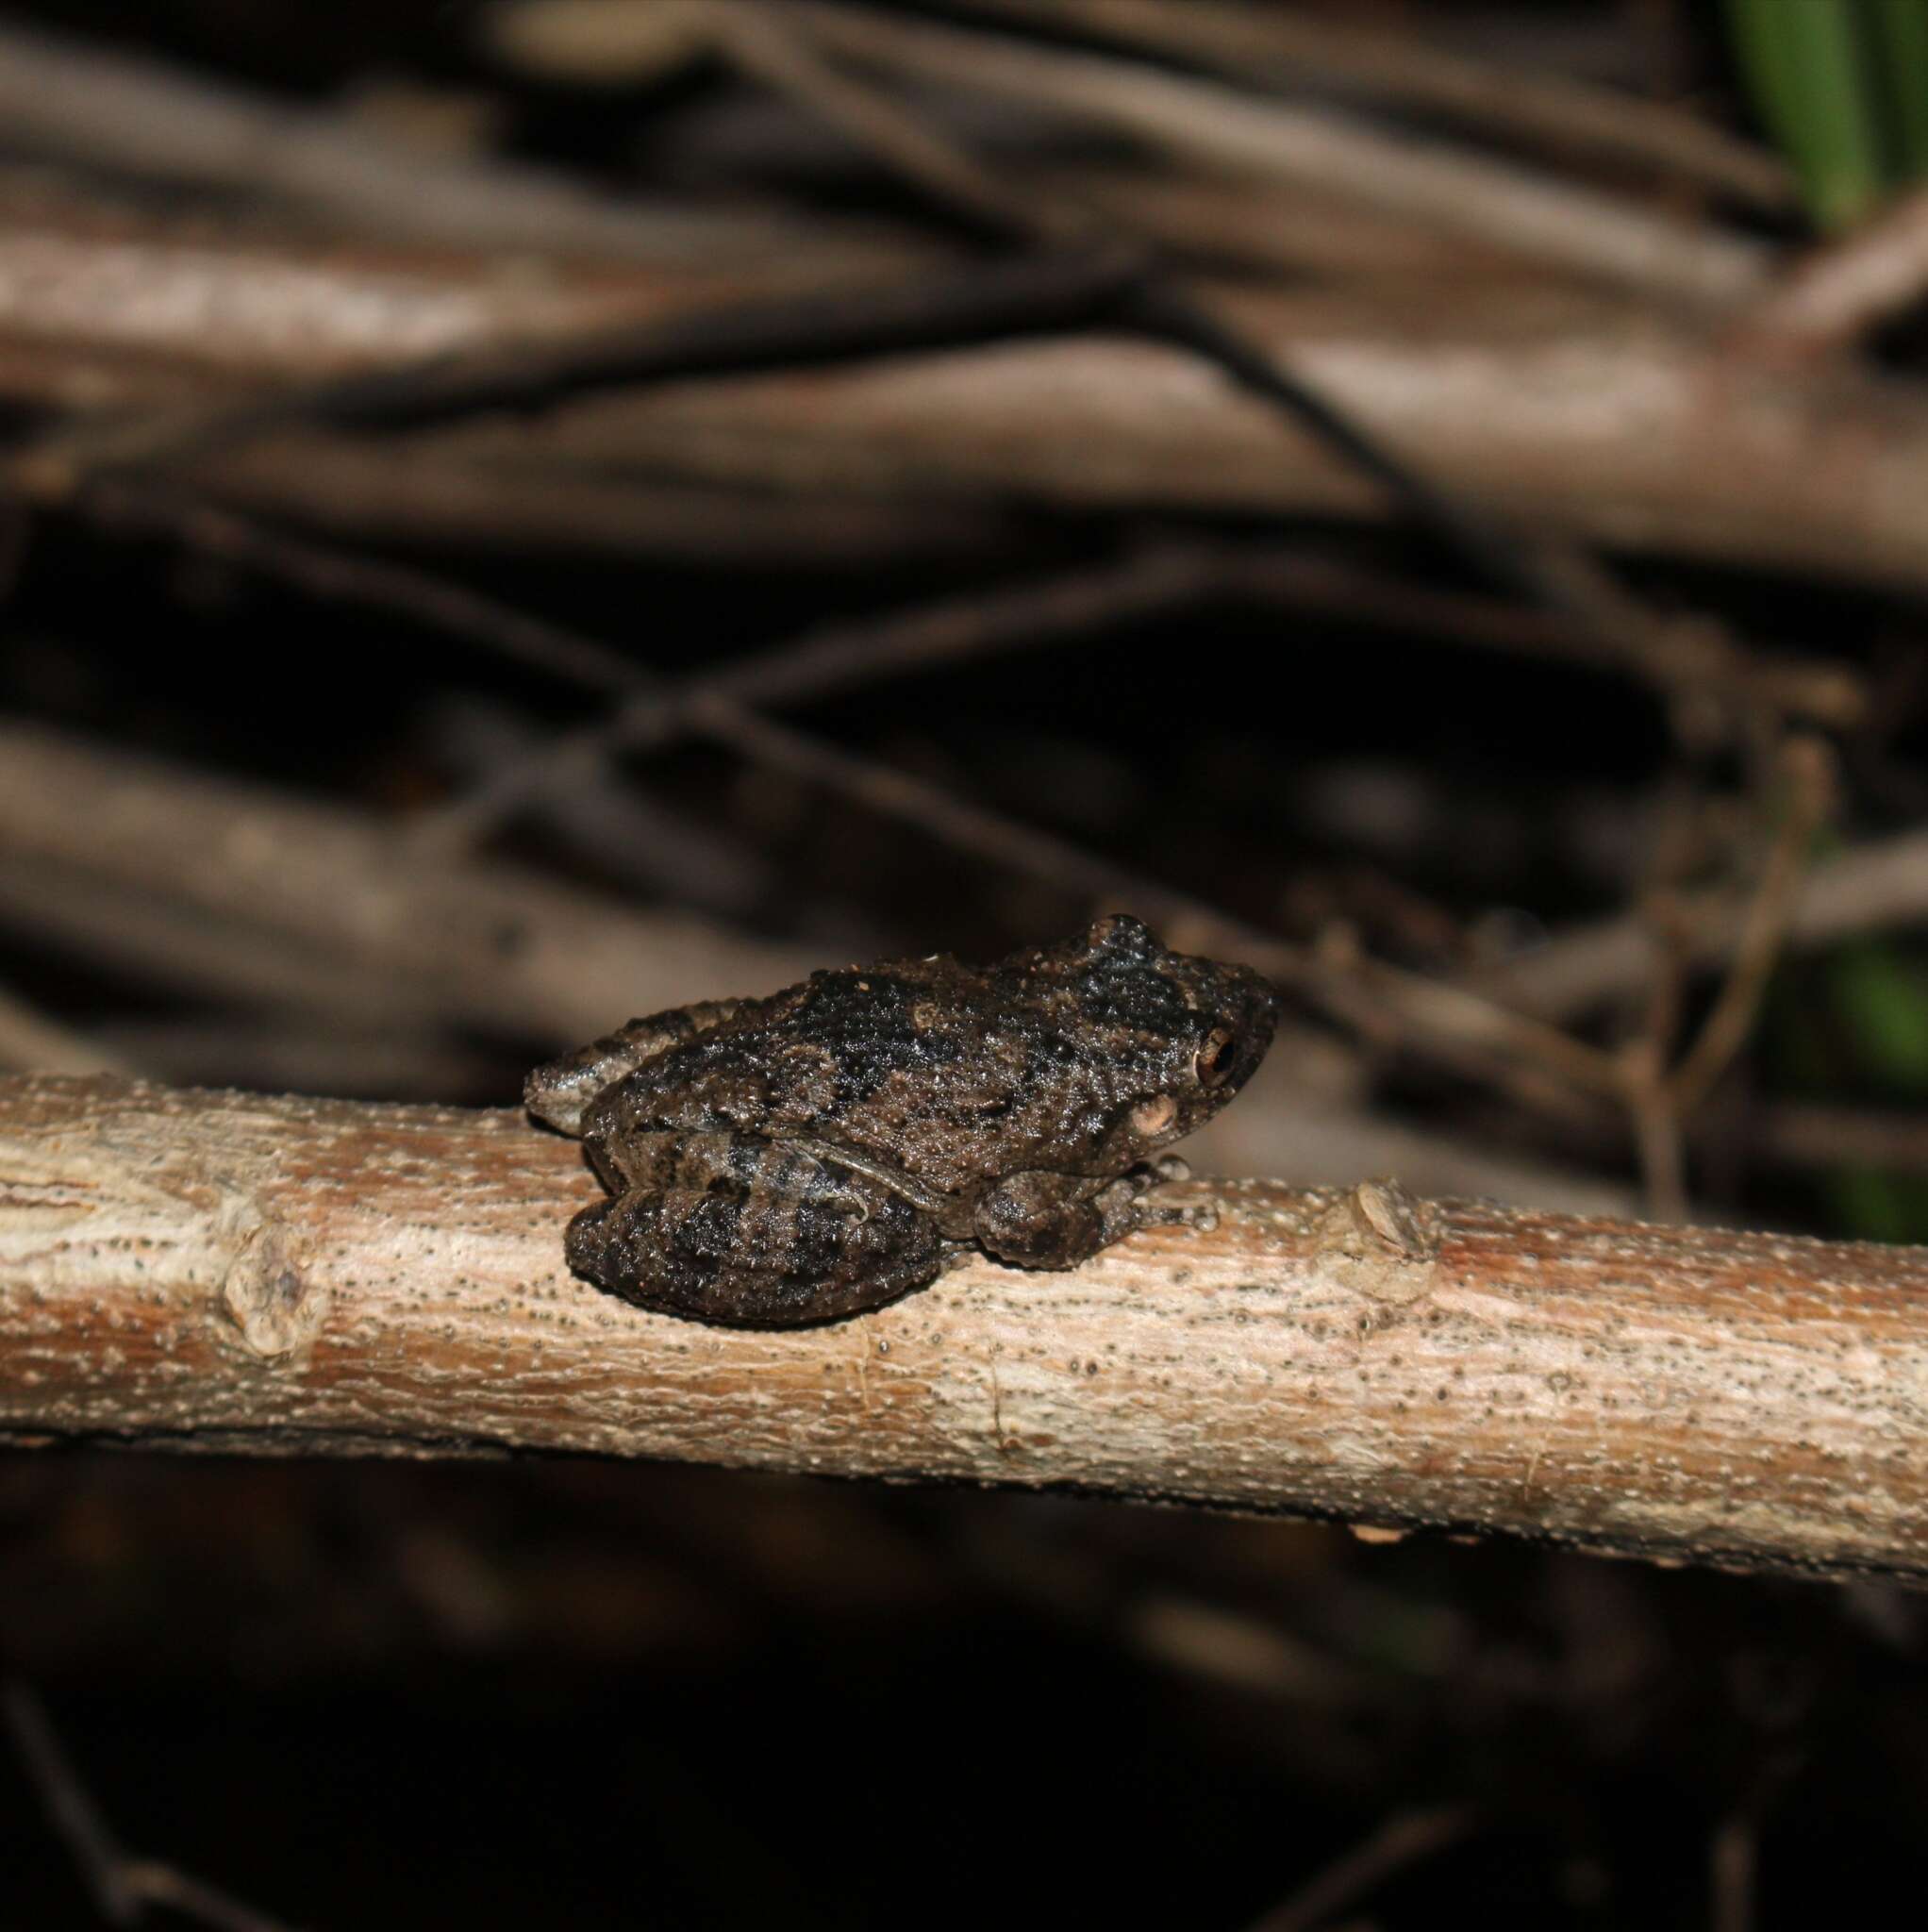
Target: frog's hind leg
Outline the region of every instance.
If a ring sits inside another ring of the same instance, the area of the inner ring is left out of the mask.
[[[566,1248],[572,1270],[638,1306],[677,1315],[741,1325],[793,1325],[832,1319],[881,1305],[935,1278],[943,1267],[948,1246],[934,1220],[900,1197],[856,1177],[856,1186],[817,1194],[717,1181],[700,1189],[685,1186],[636,1189],[583,1211],[570,1224]]]
[[[585,1108],[603,1091],[669,1049],[751,1014],[768,1003],[757,999],[727,999],[703,1002],[634,1020],[577,1050],[537,1067],[524,1081],[524,1107],[538,1118],[568,1134],[579,1132]]]

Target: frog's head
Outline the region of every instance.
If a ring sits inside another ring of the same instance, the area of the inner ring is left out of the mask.
[[[1264,1058],[1276,1029],[1279,1001],[1271,983],[1251,968],[1170,951],[1135,917],[1118,913],[1098,921],[1083,936],[1058,950],[1067,986],[1076,998],[1081,1023],[1117,1080],[1109,1141],[1117,1153],[1135,1159],[1174,1142],[1213,1116],[1237,1094]]]

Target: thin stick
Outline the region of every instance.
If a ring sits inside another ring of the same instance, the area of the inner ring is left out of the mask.
[[[1913,829],[1864,843],[1816,864],[1798,885],[1789,911],[1785,944],[1809,950],[1857,934],[1928,917],[1928,831]],[[1639,981],[1646,969],[1649,938],[1638,915],[1618,915],[1558,934],[1535,951],[1471,977],[1471,983],[1487,996],[1547,1018],[1580,1014]],[[1748,913],[1732,893],[1720,891],[1682,900],[1678,919],[1687,958],[1701,971],[1731,961]]]
[[[30,500],[63,502],[96,472],[201,457],[294,424],[412,427],[491,409],[542,406],[587,388],[656,382],[690,375],[803,366],[888,351],[954,345],[1072,325],[1105,313],[1139,269],[1129,250],[1057,252],[829,293],[764,298],[562,337],[499,342],[215,404],[152,412],[131,421],[58,429],[15,452],[0,480]]]
[[[1557,611],[1656,677],[1704,686],[1711,659],[1731,660],[1735,648],[1713,620],[1669,625],[1657,621],[1598,559],[1576,546],[1526,538],[1429,478],[1278,357],[1230,325],[1195,296],[1148,273],[1121,286],[1122,316],[1130,325],[1203,356],[1291,423],[1308,429],[1393,495],[1421,526],[1437,534],[1488,577]],[[1042,249],[1089,228],[1076,212],[1016,194],[968,157],[938,140],[893,104],[872,91],[842,84],[824,102],[820,62],[769,14],[740,2],[732,16],[765,23],[758,35],[765,70],[800,84],[805,103],[826,112],[924,193],[976,225],[997,226],[1012,239]],[[793,17],[848,57],[862,62],[879,32],[886,50],[903,45],[900,26],[804,0]],[[972,39],[913,25],[907,30],[913,55],[925,32],[935,31],[939,44]]]
[[[1787,358],[1814,357],[1846,348],[1928,296],[1928,189],[1918,189],[1850,234],[1814,250],[1737,323],[1737,342],[1748,352]]]
[[[440,158],[383,142],[362,120],[253,92],[144,57],[10,23],[0,28],[0,124],[13,151],[75,159],[85,168],[112,170],[156,181],[191,182],[322,210],[357,228],[490,252],[528,250],[678,268],[763,258],[809,235],[801,225],[677,207],[650,208],[628,197],[598,196],[563,173],[504,161]]]
[[[1795,1167],[1875,1167],[1914,1174],[1928,1173],[1928,1120],[1920,1111],[1882,1111],[1817,1104],[1786,1103],[1754,1110],[1748,1120],[1746,1133],[1748,1150],[1769,1161]]]
[[[510,761],[452,804],[419,815],[411,831],[425,843],[472,844],[494,832],[532,799],[625,753],[661,748],[689,729],[690,705],[719,699],[744,706],[780,705],[825,695],[881,678],[911,675],[938,666],[1052,643],[1173,609],[1217,593],[1235,553],[1208,544],[1155,543],[1112,563],[861,620],[814,627],[798,638],[737,659],[720,671],[669,689],[637,689],[607,718],[553,738]]]
[[[607,1029],[615,1018],[715,993],[770,991],[823,961],[818,949],[753,941],[714,922],[665,906],[641,911],[504,861],[420,858],[396,838],[393,818],[218,777],[15,723],[0,723],[0,908],[11,926],[72,931],[121,964],[137,961],[157,912],[173,978],[225,986],[252,975],[274,1003],[327,1013],[357,1009],[365,1019],[459,1021],[510,1040],[578,1041]],[[79,908],[63,907],[62,893],[78,886]],[[239,939],[240,968],[225,957]]]
[[[1731,968],[1697,1039],[1665,1082],[1669,1102],[1681,1117],[1697,1108],[1747,1038],[1784,945],[1816,834],[1833,796],[1831,758],[1819,740],[1795,740],[1787,748],[1781,763],[1787,791],[1783,818],[1739,937]]]
[[[1632,1120],[1649,1216],[1656,1222],[1674,1223],[1687,1219],[1688,1201],[1682,1119],[1661,1080],[1647,1075],[1644,1069],[1630,1080],[1629,1112]]]
[[[783,16],[820,47],[871,68],[982,90],[1049,111],[1084,115],[1199,163],[1240,174],[1305,182],[1560,266],[1637,288],[1654,297],[1724,307],[1749,299],[1764,286],[1770,256],[1755,242],[1658,217],[1589,191],[1405,135],[1393,140],[1337,114],[1256,99],[1216,83],[1157,71],[1142,63],[1055,48],[807,0],[784,0]]]
[[[1784,212],[1797,198],[1793,175],[1780,157],[1688,112],[1627,92],[1516,65],[1489,64],[1430,42],[1416,32],[1382,32],[1352,25],[1341,17],[1275,7],[1260,11],[1205,0],[964,0],[969,7],[1057,32],[1074,26],[1114,42],[1188,61],[1241,86],[1302,91],[1309,80],[1329,82],[1387,102],[1454,116],[1478,136],[1503,131],[1561,153],[1632,162]]]
[[[1648,930],[1650,960],[1639,1028],[1621,1051],[1627,1104],[1651,1217],[1661,1222],[1687,1219],[1687,1181],[1683,1125],[1667,1089],[1667,1071],[1675,1057],[1686,1002],[1687,967],[1675,918],[1678,884],[1689,872],[1694,855],[1700,793],[1693,774],[1678,765],[1662,778],[1654,813],[1655,826],[1637,901]]]
[[[1620,1079],[1611,1057],[1548,1025],[1516,1015],[1469,991],[1368,960],[1335,963],[1247,925],[1192,896],[903,773],[839,749],[713,692],[687,692],[677,709],[682,728],[928,832],[939,841],[1099,905],[1129,905],[1205,944],[1233,950],[1282,981],[1298,987],[1349,1024],[1410,1041],[1479,1076],[1547,1103],[1546,1076],[1588,1095],[1616,1095]],[[414,568],[332,552],[299,540],[254,532],[242,522],[190,505],[183,510],[187,527],[337,596],[405,612],[490,649],[598,691],[624,691],[665,704],[672,691],[605,646]],[[492,1000],[503,992],[486,971],[478,991]],[[142,514],[165,515],[164,506],[142,492]],[[485,960],[471,960],[450,984],[473,977]],[[474,929],[480,916],[473,911],[456,919],[457,930]],[[416,852],[404,868],[424,868],[431,855]],[[391,853],[378,870],[387,874],[403,862]]]
[[[1148,332],[1205,356],[1253,394],[1313,433],[1389,491],[1421,526],[1436,534],[1490,580],[1553,609],[1651,677],[1704,686],[1713,668],[1704,653],[1720,659],[1730,653],[1717,627],[1705,619],[1694,630],[1661,625],[1596,558],[1575,546],[1527,538],[1440,486],[1361,425],[1284,361],[1227,325],[1194,298],[1171,288],[1140,285],[1127,299],[1127,314]],[[1705,641],[1697,662],[1692,647],[1695,640]]]
[[[133,1858],[122,1848],[61,1746],[39,1697],[22,1678],[8,1677],[0,1687],[0,1709],[25,1769],[41,1795],[50,1822],[67,1844],[103,1917],[117,1927],[141,1924],[149,1906],[162,1907],[223,1932],[291,1932],[288,1927],[177,1868],[153,1860]]]
[[[63,1751],[39,1697],[25,1680],[10,1674],[0,1688],[0,1706],[16,1751],[41,1798],[50,1823],[67,1845],[100,1912],[113,1925],[138,1924],[141,1900],[128,1881],[126,1857]]]
[[[979,232],[1000,241],[1025,231],[1041,241],[1036,220],[1022,217],[1003,187],[961,152],[900,111],[872,89],[854,82],[820,58],[805,39],[789,31],[781,13],[744,0],[704,9],[719,46],[746,73],[764,81],[870,151],[888,153],[893,172],[922,186],[937,202],[969,221]]]
[[[1309,1932],[1408,1867],[1438,1855],[1461,1840],[1485,1821],[1476,1807],[1455,1805],[1408,1810],[1394,1815],[1289,1897],[1254,1922],[1249,1932]]]
[[[148,1071],[110,1048],[57,1021],[0,985],[0,1070],[76,1074],[108,1073],[129,1074]]]

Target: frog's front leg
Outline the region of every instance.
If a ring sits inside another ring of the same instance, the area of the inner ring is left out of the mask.
[[[829,1319],[880,1305],[938,1276],[949,1248],[934,1217],[876,1180],[826,1158],[747,1136],[721,1134],[640,1136],[623,1148],[618,1197],[583,1210],[570,1224],[565,1249],[573,1271],[640,1307],[736,1325],[791,1325]]]
[[[602,1091],[670,1048],[741,1018],[766,1004],[757,999],[725,999],[700,1003],[628,1021],[624,1025],[577,1050],[539,1066],[525,1079],[524,1106],[538,1118],[566,1134],[579,1133],[585,1109]]]
[[[972,1231],[989,1254],[1014,1266],[1059,1269],[1072,1267],[1139,1227],[1178,1218],[1177,1211],[1145,1202],[1146,1191],[1166,1180],[1183,1175],[1183,1163],[1162,1159],[1107,1180],[1033,1171],[1006,1176],[977,1202]]]

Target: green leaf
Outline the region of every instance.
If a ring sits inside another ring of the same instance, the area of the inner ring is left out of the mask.
[[[1831,960],[1830,980],[1836,1009],[1853,1040],[1863,1074],[1886,1087],[1911,1092],[1928,1091],[1928,975],[1921,964],[1886,941],[1868,941],[1840,947]]]
[[[1928,175],[1928,6],[1921,0],[1870,0],[1869,17],[1874,59],[1889,136],[1889,149],[1899,178],[1912,181]]]
[[[1919,1177],[1896,1175],[1884,1171],[1856,1167],[1842,1167],[1826,1171],[1823,1189],[1835,1215],[1851,1238],[1902,1243],[1919,1242],[1928,1229],[1928,1189]]]
[[[1872,25],[1850,0],[1726,0],[1730,31],[1739,65],[1761,119],[1796,171],[1817,225],[1831,231],[1849,227],[1877,206],[1887,184],[1880,103],[1870,80],[1861,32]]]
[[[1919,1101],[1928,1093],[1928,961],[1912,946],[1883,938],[1845,942],[1813,962],[1789,962],[1777,976],[1769,1009],[1769,1031],[1779,1088],[1832,1100],[1879,1091],[1892,1101]],[[1850,1238],[1909,1242],[1928,1241],[1928,1180],[1921,1175],[1840,1162],[1817,1168],[1810,1184],[1834,1224]]]

